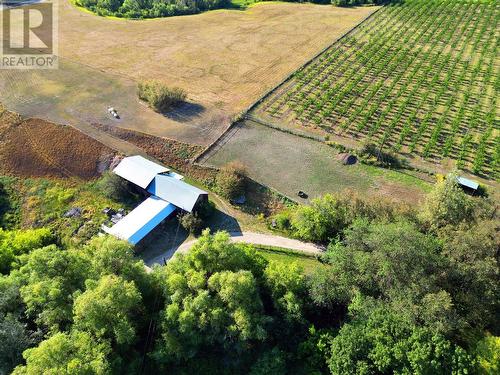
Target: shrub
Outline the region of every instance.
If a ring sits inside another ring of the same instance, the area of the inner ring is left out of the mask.
[[[190,233],[195,235],[200,234],[203,228],[204,223],[197,213],[187,213],[179,217],[180,223],[184,229],[185,229]]]
[[[206,227],[206,222],[210,217],[213,213],[215,209],[215,205],[208,200],[207,200],[197,205],[196,209],[192,212],[179,215],[180,225],[190,233],[196,235],[200,234],[202,230]]]
[[[221,168],[216,177],[216,182],[217,188],[220,194],[226,198],[231,200],[239,197],[244,194],[245,190],[245,185],[246,171],[244,166],[239,162],[232,162]]]
[[[103,178],[99,181],[98,186],[106,197],[117,201],[121,201],[126,200],[130,193],[129,188],[128,182],[117,175],[109,171],[108,171],[103,174]]]
[[[175,106],[178,105],[186,99],[187,95],[183,89],[174,87],[175,88],[169,88],[161,82],[157,80],[149,80],[138,83],[138,95],[140,99],[148,103],[151,108],[158,112],[167,112]]]
[[[444,180],[437,183],[433,189],[427,196],[420,214],[421,220],[430,227],[435,229],[449,224],[453,225],[457,225],[462,222],[472,220],[474,208],[471,200],[462,190],[458,185],[456,172],[452,172]]]

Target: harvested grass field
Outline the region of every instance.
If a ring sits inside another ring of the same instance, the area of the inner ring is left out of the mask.
[[[243,110],[321,50],[377,9],[373,7],[350,9],[308,4],[272,3],[258,4],[245,10],[218,10],[197,15],[138,21],[110,19],[96,16],[77,9],[66,0],[60,0],[59,13],[59,53],[62,58],[59,71],[50,72],[0,72],[0,100],[20,113],[62,123],[71,123],[76,126],[86,122],[98,122],[200,145],[209,144],[218,137],[227,126],[231,117]],[[183,87],[188,93],[189,103],[167,116],[156,114],[138,102],[136,96],[136,82],[143,78],[157,78],[169,85]],[[122,115],[121,122],[114,122],[106,116],[106,107],[113,105]]]
[[[233,160],[240,160],[247,168],[250,176],[258,181],[279,191],[296,200],[301,200],[296,195],[299,190],[306,192],[311,199],[330,192],[339,192],[349,189],[364,195],[384,197],[398,201],[411,202],[419,202],[432,184],[408,174],[360,164],[345,166],[340,161],[336,150],[326,144],[270,128],[251,121],[246,121],[237,124],[225,135],[213,150],[205,155],[201,162],[205,165],[220,167]]]
[[[98,176],[109,163],[114,154],[109,148],[76,130],[70,127],[57,125],[43,120],[31,118],[25,119],[9,111],[5,111],[0,108],[0,173],[24,177],[75,177],[83,179],[90,179]]]
[[[401,3],[385,7],[325,52],[268,97],[253,113],[262,120],[305,129],[313,133],[343,137],[346,144],[354,140],[373,142],[386,149],[396,151],[425,163],[459,168],[483,177],[500,178],[500,126],[498,99],[500,61],[498,52],[500,9],[497,1],[451,0],[407,0]]]

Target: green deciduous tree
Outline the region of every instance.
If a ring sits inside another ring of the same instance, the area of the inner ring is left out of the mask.
[[[488,334],[478,342],[476,346],[475,353],[477,355],[478,365],[478,371],[480,374],[491,375],[500,373],[500,337]]]
[[[0,228],[0,273],[7,274],[10,270],[12,264],[17,256],[28,253],[33,250],[53,243],[55,239],[50,230],[46,228],[9,231],[5,231]]]
[[[277,262],[270,262],[264,272],[265,280],[266,284],[271,291],[271,295],[275,304],[275,308],[284,316],[286,320],[293,321],[302,321],[304,318],[304,311],[306,295],[306,285],[303,270],[296,262],[289,264]]]
[[[336,242],[329,246],[325,258],[332,266],[336,281],[332,287],[348,292],[358,290],[367,295],[389,297],[399,293],[407,293],[411,290],[419,296],[438,291],[435,280],[442,266],[439,242],[431,236],[420,233],[412,223],[402,222],[386,224],[372,224],[365,220],[358,220],[344,233],[345,239],[341,242]]]
[[[328,194],[320,198],[313,200],[311,206],[301,206],[292,214],[291,224],[295,235],[300,238],[309,241],[316,241],[325,242],[331,239],[351,223],[350,222],[352,219],[349,208],[334,196]]]
[[[265,262],[251,247],[230,243],[227,233],[218,233],[213,236],[206,231],[188,254],[178,256],[169,262],[160,276],[165,287],[166,304],[162,324],[163,335],[157,351],[157,358],[161,360],[176,357],[185,359],[194,357],[203,347],[205,351],[217,350],[243,354],[245,349],[249,348],[251,343],[262,341],[267,337],[266,326],[271,320],[264,312],[259,282],[262,278]]]
[[[77,297],[74,303],[74,324],[77,329],[91,333],[97,337],[103,339],[107,339],[119,345],[127,345],[133,343],[136,338],[136,325],[134,321],[140,310],[141,297],[133,282],[128,282],[117,276],[111,275],[102,277],[99,281],[87,280],[86,285],[87,289],[84,293]]]
[[[457,175],[452,173],[445,179],[436,183],[432,191],[427,196],[420,215],[422,220],[428,225],[435,229],[447,225],[456,225],[465,221],[470,221],[473,217],[473,204],[469,197],[465,194],[459,186],[457,180]]]
[[[41,374],[56,375],[64,374],[87,375],[102,375],[111,373],[109,365],[106,358],[110,351],[109,345],[104,342],[96,342],[88,333],[75,331],[71,333],[57,333],[41,343],[38,347],[26,350],[23,355],[26,360],[26,366],[20,366],[15,369],[13,374],[18,375],[24,374],[29,375],[37,375]]]
[[[0,373],[5,374],[10,373],[14,367],[22,362],[22,352],[35,342],[27,330],[25,324],[21,323],[12,313],[5,316],[0,315]]]
[[[75,251],[61,250],[53,245],[34,251],[22,259],[23,264],[15,275],[19,280],[21,285],[20,292],[26,307],[27,314],[35,319],[38,324],[45,326],[52,330],[64,329],[72,322],[72,305],[75,292],[84,288],[84,283],[90,271],[90,263]]]
[[[153,278],[147,274],[143,262],[135,257],[133,247],[125,241],[119,240],[111,236],[94,237],[89,243],[82,248],[81,253],[86,256],[91,265],[91,272],[89,273],[88,278],[98,279],[103,276],[108,275],[116,275],[121,277],[127,281],[133,281],[143,297],[145,303],[152,303],[153,296],[157,289],[153,285]]]
[[[131,197],[130,188],[128,181],[113,173],[107,170],[97,184],[99,188],[103,193],[107,197],[119,202],[127,201]]]
[[[450,342],[442,335],[427,328],[419,327],[407,320],[402,315],[383,307],[375,301],[357,302],[357,308],[352,310],[353,320],[343,325],[338,334],[331,342],[331,351],[327,362],[332,374],[369,374],[374,373],[423,374],[466,374],[471,372],[475,361],[460,347]]]

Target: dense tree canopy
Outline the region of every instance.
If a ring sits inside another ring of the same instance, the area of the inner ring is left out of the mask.
[[[189,252],[177,254],[166,266],[154,268],[149,274],[128,243],[106,236],[97,237],[76,248],[52,244],[54,237],[46,230],[0,232],[0,244],[12,257],[0,280],[0,372],[20,374],[95,374],[150,373],[195,374],[199,373],[232,374],[496,374],[500,366],[498,353],[500,332],[497,324],[500,298],[499,277],[499,222],[490,199],[466,197],[452,182],[439,183],[419,211],[360,199],[347,194],[326,196],[307,207],[290,208],[278,219],[280,231],[329,244],[321,257],[322,265],[307,273],[296,263],[268,261],[251,246],[231,242],[227,234],[204,232]],[[466,207],[468,215],[459,214],[461,207]]]
[[[128,18],[143,18],[164,17],[177,15],[192,14],[212,9],[228,7],[230,4],[230,0],[148,0],[144,1],[134,0],[77,0],[77,4],[93,11],[100,15],[106,16],[110,15]]]
[[[77,0],[77,4],[93,11],[102,16],[113,16],[129,18],[144,18],[165,17],[179,15],[192,14],[214,9],[234,7],[231,0]],[[314,0],[310,2],[324,4],[330,3],[337,6],[352,6],[366,4],[380,4],[389,1],[385,0]],[[298,0],[286,0],[292,2],[301,2]]]
[[[377,373],[388,374],[465,374],[470,373],[474,365],[472,356],[468,355],[464,349],[452,343],[442,335],[428,328],[420,327],[407,320],[395,311],[381,307],[376,304],[357,301],[361,306],[352,307],[351,312],[353,319],[348,323],[343,325],[337,336],[331,341],[331,351],[327,360],[331,373],[336,375],[353,374],[373,374]]]
[[[136,338],[136,326],[134,328],[133,317],[138,314],[140,310],[141,296],[133,282],[128,282],[117,276],[113,275],[103,276],[99,281],[91,280],[87,280],[86,285],[86,291],[75,299],[74,306],[74,319],[75,327],[83,331],[90,332],[96,337],[101,338],[105,338],[119,345],[124,345],[133,343]]]
[[[96,342],[88,333],[82,332],[74,331],[70,334],[64,333],[57,333],[41,343],[38,347],[26,350],[23,355],[26,360],[26,366],[17,367],[13,374],[18,375],[24,374],[28,375],[51,374],[93,374],[98,375],[110,373],[110,366],[106,358],[110,351],[110,347],[105,343]]]

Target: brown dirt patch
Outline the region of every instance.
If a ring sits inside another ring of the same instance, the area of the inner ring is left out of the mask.
[[[113,151],[102,144],[68,126],[63,126],[35,118],[23,119],[17,114],[4,110],[0,115],[0,172],[6,174],[27,177],[75,177],[85,179],[91,179],[98,176],[101,171],[113,156]]]
[[[123,129],[116,127],[99,124],[93,124],[97,129],[102,130],[118,138],[126,141],[141,148],[149,155],[155,158],[164,164],[178,170],[192,178],[196,179],[206,184],[211,184],[215,175],[215,171],[210,168],[202,167],[192,164],[192,160],[203,150],[202,146],[184,143],[171,139],[157,137],[142,133]]]

